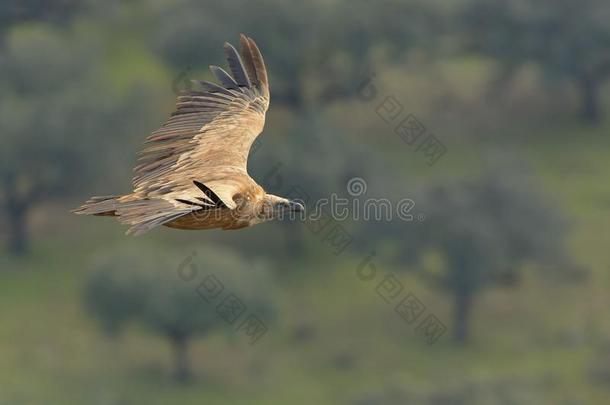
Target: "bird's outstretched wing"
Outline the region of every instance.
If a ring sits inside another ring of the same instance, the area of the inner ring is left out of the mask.
[[[203,183],[217,195],[228,208],[235,208],[232,198],[249,180],[246,167],[250,147],[263,128],[269,101],[269,89],[266,68],[260,51],[252,39],[241,34],[241,56],[231,44],[225,43],[224,47],[231,74],[216,66],[209,67],[220,84],[203,81],[193,81],[200,88],[188,91],[178,96],[176,110],[162,127],[152,133],[147,139],[145,149],[141,152],[133,181],[134,193],[144,198],[161,198],[174,202],[176,198],[185,201],[191,196],[202,196],[201,191],[194,182]]]

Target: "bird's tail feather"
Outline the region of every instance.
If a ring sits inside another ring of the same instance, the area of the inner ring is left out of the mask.
[[[157,226],[162,225],[189,213],[193,210],[191,207],[180,209],[166,200],[162,199],[151,199],[147,198],[129,201],[120,201],[119,196],[108,196],[104,197],[93,197],[82,206],[72,212],[79,214],[92,215],[115,216],[123,224],[132,225],[125,234],[132,235],[139,235],[148,231]]]
[[[117,199],[121,196],[93,196],[81,206],[71,212],[80,215],[88,215],[111,216],[116,216],[116,208],[118,203]]]

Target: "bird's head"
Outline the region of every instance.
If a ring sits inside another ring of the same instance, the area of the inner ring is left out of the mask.
[[[268,220],[280,218],[290,218],[291,216],[304,211],[305,209],[302,203],[295,201],[288,200],[288,199],[270,194],[266,194],[262,202],[261,207],[260,215],[263,220]]]

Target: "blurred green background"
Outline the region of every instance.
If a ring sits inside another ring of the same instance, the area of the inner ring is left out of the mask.
[[[221,1],[169,0],[21,0],[0,3],[0,404],[313,404],[605,404],[610,402],[610,256],[608,230],[610,224],[609,151],[610,2],[598,0],[408,0]],[[361,202],[368,198],[413,201],[412,220],[331,219],[328,223],[279,221],[237,231],[177,231],[164,227],[138,238],[124,236],[125,227],[108,218],[78,217],[68,212],[92,195],[130,193],[131,171],[145,136],[160,126],[171,112],[177,93],[189,86],[188,78],[211,80],[208,64],[224,65],[223,41],[237,44],[241,31],[257,40],[269,70],[272,98],[264,133],[249,161],[250,175],[273,194],[305,193],[311,202],[334,194]],[[267,331],[256,340],[244,322],[253,314]],[[356,177],[365,182],[366,192],[355,197],[345,186]],[[232,298],[238,303],[232,316],[220,308]],[[433,139],[441,156],[420,145]]]

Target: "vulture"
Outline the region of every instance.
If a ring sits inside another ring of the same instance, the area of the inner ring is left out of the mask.
[[[72,212],[79,214],[117,217],[118,221],[129,226],[127,235],[139,235],[161,225],[173,228],[193,230],[218,228],[226,230],[239,229],[281,217],[289,213],[301,212],[305,209],[301,203],[267,193],[247,173],[247,164],[250,147],[263,129],[270,98],[267,71],[259,48],[252,39],[242,34],[240,38],[241,53],[228,43],[223,45],[231,74],[217,66],[209,66],[218,83],[193,80],[197,88],[184,91],[177,97],[175,110],[164,124],[148,136],[134,171],[133,192],[126,195],[94,197]]]

